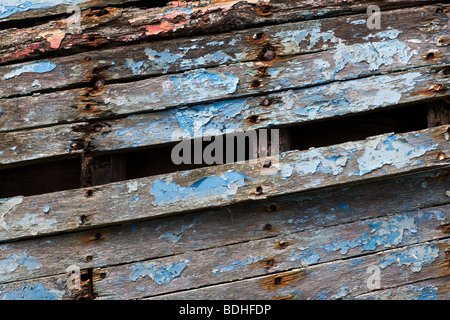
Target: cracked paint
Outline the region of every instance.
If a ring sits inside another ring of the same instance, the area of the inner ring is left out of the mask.
[[[439,255],[439,249],[434,245],[421,245],[417,246],[411,247],[387,254],[384,258],[380,260],[379,265],[382,269],[386,268],[386,267],[396,263],[400,266],[405,265],[410,268],[412,272],[419,272],[425,264],[431,264]]]
[[[155,262],[145,263],[136,263],[131,266],[126,268],[133,271],[130,277],[130,280],[135,281],[139,279],[140,277],[144,278],[146,277],[152,279],[156,284],[161,285],[168,284],[175,278],[179,277],[183,271],[187,266],[187,261],[181,259],[181,261],[174,263],[164,265],[159,267]]]

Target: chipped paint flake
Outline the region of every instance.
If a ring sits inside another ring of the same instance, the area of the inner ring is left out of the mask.
[[[367,223],[370,225],[370,233],[368,236],[367,242],[361,250],[374,250],[381,245],[387,248],[392,247],[390,246],[401,244],[405,231],[412,233],[417,233],[417,227],[415,223],[414,217],[405,214],[401,214],[391,218],[387,220],[378,221],[371,221]]]
[[[8,229],[8,227],[4,219],[5,219],[6,214],[7,214],[16,206],[22,203],[23,199],[23,196],[19,196],[17,197],[16,197],[0,200],[0,226],[4,229]]]
[[[4,259],[0,259],[0,281],[4,281],[8,280],[11,276],[10,274],[14,272],[20,266],[28,269],[29,270],[39,269],[43,265],[34,257],[30,256],[25,252],[16,254],[16,253],[10,255]]]
[[[151,187],[150,194],[155,196],[154,205],[163,205],[194,200],[199,203],[208,203],[213,199],[228,199],[236,193],[239,187],[243,186],[246,176],[238,172],[230,171],[218,176],[212,176],[203,178],[186,187],[180,186],[173,181],[171,176],[166,181],[157,179]]]
[[[37,61],[39,62],[34,62],[23,65],[8,73],[4,75],[4,79],[9,79],[20,75],[24,73],[43,73],[50,72],[56,68],[56,64],[52,62],[46,61]]]
[[[24,12],[33,9],[43,9],[52,7],[63,4],[70,5],[75,5],[87,0],[2,0],[0,4],[0,19],[5,18],[9,16],[14,14]]]
[[[187,262],[183,260],[178,262],[160,266],[153,262],[147,263],[145,264],[140,262],[136,263],[126,269],[130,269],[133,271],[130,277],[130,280],[135,281],[141,277],[143,278],[147,277],[153,280],[156,284],[161,285],[168,284],[175,278],[179,277],[184,269],[186,268]]]
[[[379,263],[379,266],[383,269],[391,265],[396,263],[400,266],[404,265],[411,266],[411,271],[415,272],[419,272],[424,264],[430,264],[438,257],[439,253],[439,249],[434,245],[421,245],[417,246],[411,247],[387,254]]]
[[[427,151],[434,150],[435,146],[415,146],[411,144],[406,140],[390,133],[389,135],[383,135],[370,138],[369,139],[366,144],[363,155],[357,160],[360,169],[355,174],[360,175],[360,176],[371,172],[374,170],[381,168],[385,165],[394,164],[398,169],[410,163],[414,162],[414,158],[424,155]]]

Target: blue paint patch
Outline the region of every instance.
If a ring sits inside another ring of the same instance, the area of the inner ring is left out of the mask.
[[[5,18],[11,15],[27,11],[31,9],[43,9],[53,7],[62,4],[74,5],[82,2],[86,0],[3,0],[0,4],[0,19]]]
[[[238,172],[230,171],[218,176],[212,176],[203,178],[186,187],[180,186],[171,180],[167,182],[157,179],[152,186],[150,190],[150,194],[155,196],[154,204],[161,205],[170,204],[182,201],[196,200],[196,202],[207,202],[211,201],[211,198],[228,198],[234,195],[239,187],[243,186],[246,176]]]
[[[161,285],[167,284],[171,282],[174,278],[179,277],[184,269],[186,268],[187,264],[184,260],[178,262],[158,267],[155,263],[149,263],[145,265],[144,263],[136,263],[131,266],[126,268],[133,270],[129,280],[135,281],[141,277],[145,278],[146,277],[151,278],[156,284]]]
[[[4,75],[4,79],[8,79],[21,75],[21,74],[30,72],[33,73],[43,73],[50,72],[56,68],[56,64],[52,62],[46,61],[39,61],[37,62],[33,62],[22,66],[18,68],[17,68],[11,72]]]
[[[43,265],[34,257],[30,256],[25,252],[21,253],[15,253],[10,255],[4,259],[0,260],[0,280],[6,280],[11,277],[7,274],[13,273],[19,266],[24,267],[30,270],[38,269]]]
[[[383,246],[387,248],[401,243],[405,232],[413,233],[417,233],[417,228],[415,223],[414,216],[410,215],[402,214],[404,215],[397,215],[393,217],[388,220],[376,221],[372,221],[368,222],[370,228],[370,232],[367,236],[367,242],[361,250],[375,250],[379,246]]]
[[[161,52],[156,51],[146,47],[145,52],[149,60],[156,63],[160,62],[164,62],[165,64],[169,64],[173,63],[182,58],[182,56],[177,54],[173,54],[169,52],[165,51]]]
[[[253,257],[249,256],[245,261],[241,260],[235,261],[227,265],[219,266],[213,269],[212,272],[215,273],[227,272],[242,268],[243,267],[247,265],[250,265],[256,262],[263,260],[263,257]]]
[[[19,289],[15,291],[11,292],[7,292],[7,293],[3,295],[2,300],[61,300],[64,293],[63,291],[55,290],[47,290],[41,282],[34,285],[28,284],[23,286]]]
[[[420,245],[418,246],[410,247],[396,252],[390,253],[383,258],[379,263],[380,268],[386,268],[386,267],[396,263],[400,266],[405,265],[409,267],[411,264],[411,271],[415,272],[419,272],[424,264],[430,264],[438,257],[439,253],[439,249],[434,245]]]
[[[141,61],[135,62],[131,59],[126,59],[125,62],[125,66],[130,69],[132,70],[133,74],[138,74],[143,66],[145,61]]]

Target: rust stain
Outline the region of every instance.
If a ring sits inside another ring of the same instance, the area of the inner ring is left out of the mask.
[[[81,244],[83,244],[88,245],[102,242],[108,239],[112,232],[111,230],[106,230],[101,231],[94,231],[86,233],[80,236],[79,240]]]
[[[267,271],[271,268],[275,266],[278,262],[279,257],[275,256],[273,256],[262,260],[260,260],[250,265],[252,266],[252,267],[266,270]]]
[[[274,249],[284,249],[291,244],[292,244],[292,241],[290,240],[280,240],[276,242],[275,242],[273,246]]]
[[[440,226],[439,227],[439,228],[442,232],[446,234],[450,233],[450,223],[446,223],[448,224],[444,224]]]
[[[440,58],[439,54],[440,53],[436,51],[432,51],[422,56],[422,60],[425,61],[435,61],[439,59]]]
[[[442,84],[436,84],[434,85],[433,85],[429,88],[424,90],[412,93],[414,95],[431,95],[443,93],[447,91],[447,88]]]
[[[273,300],[292,300],[296,299],[295,295],[285,295],[287,296],[282,296],[274,298]]]
[[[437,45],[440,46],[448,46],[450,43],[450,38],[444,37],[445,36],[440,36],[436,41]]]
[[[256,5],[255,12],[260,16],[268,16],[272,14],[272,5],[269,3],[259,3]]]
[[[297,271],[292,271],[276,274],[266,277],[259,281],[259,285],[264,289],[268,291],[273,291],[281,288],[290,286],[296,282],[304,278],[305,276],[305,272],[300,270],[295,270]]]

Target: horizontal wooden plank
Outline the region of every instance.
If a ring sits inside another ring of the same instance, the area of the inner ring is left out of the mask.
[[[97,274],[104,273],[93,282],[99,299],[132,299],[185,290],[278,272],[311,266],[321,263],[337,261],[387,248],[391,249],[399,245],[403,246],[440,239],[446,236],[440,228],[443,221],[450,221],[450,206],[445,206],[442,210],[417,213],[395,215],[380,219],[372,219],[305,232],[288,234],[279,237],[253,241],[158,259],[139,262],[95,270]],[[412,269],[417,272],[425,262],[420,262],[421,257],[417,254],[417,262],[413,261]],[[433,248],[433,257],[438,255],[439,250]],[[303,273],[308,278],[309,271],[307,268]],[[333,272],[339,275],[339,267]]]
[[[227,134],[270,127],[296,124],[381,109],[407,103],[416,103],[430,99],[446,97],[450,96],[450,90],[443,90],[436,92],[425,91],[435,86],[436,82],[450,87],[450,78],[445,78],[434,70],[426,68],[418,68],[411,71],[370,77],[342,82],[337,82],[311,88],[293,90],[264,96],[235,99],[194,106],[153,112],[148,114],[129,116],[123,119],[99,121],[95,124],[79,123],[40,128],[31,130],[0,133],[0,164],[3,168],[11,166],[23,165],[36,160],[52,157],[70,156],[83,151],[71,147],[76,140],[81,145],[89,144],[89,152],[102,152],[136,148],[154,145],[177,142],[182,135],[186,139]],[[11,120],[5,116],[6,121]],[[41,117],[43,121],[49,120]]]
[[[170,7],[145,9],[139,8],[118,8],[110,7],[100,10],[87,10],[82,13],[79,31],[68,30],[68,25],[73,23],[73,18],[55,20],[44,24],[19,30],[15,29],[7,29],[0,32],[0,61],[4,63],[31,57],[37,57],[43,53],[79,49],[84,47],[93,48],[106,44],[128,43],[145,39],[190,35],[202,33],[214,33],[271,23],[278,23],[308,19],[316,17],[332,16],[344,12],[365,12],[370,4],[377,4],[384,8],[388,8],[397,6],[423,5],[428,2],[420,1],[414,1],[394,0],[383,2],[354,0],[336,4],[335,1],[312,1],[302,5],[302,1],[260,1],[256,0],[234,1],[188,2],[171,2]]]
[[[392,72],[422,65],[435,65],[448,60],[449,50],[436,49],[432,55],[437,59],[424,59],[423,55],[430,49],[431,44],[418,48],[414,42],[408,43],[407,39],[399,40],[402,36],[402,32],[388,29],[389,36],[372,35],[373,41],[346,45],[341,43],[331,34],[323,32],[323,38],[332,37],[327,41],[335,44],[336,48],[325,51],[270,61],[247,62],[205,69],[198,69],[179,74],[158,76],[153,78],[127,83],[105,84],[101,70],[86,76],[95,88],[85,88],[3,100],[1,108],[0,130],[5,131],[63,123],[114,117],[192,104],[204,103],[219,99],[233,98],[316,85],[338,80],[344,80],[386,72]],[[445,96],[448,77],[445,66],[440,66],[436,75],[437,84],[444,82],[439,88],[427,93]],[[50,61],[35,62],[44,68],[53,67]],[[323,43],[323,39],[313,40],[308,36],[302,35],[312,43]],[[411,28],[417,32],[422,32],[416,28]],[[365,26],[356,25],[365,30]],[[412,40],[423,38],[418,36]]]
[[[192,300],[207,299],[347,299],[370,292],[367,283],[370,277],[369,268],[376,268],[380,269],[381,289],[387,289],[448,276],[448,259],[445,254],[450,240],[438,241],[432,241],[383,251],[373,254],[354,257],[347,259],[304,267],[300,263],[296,269],[201,288],[156,296],[150,299],[188,299]],[[4,300],[37,299],[51,299],[56,300],[73,298],[77,294],[66,286],[68,276],[64,274],[55,276],[5,284],[0,284],[0,297]],[[180,278],[191,272],[185,264],[179,263],[173,267],[149,263],[147,272],[141,271],[137,268],[128,270],[127,275],[131,274],[130,278],[137,279],[133,290],[145,289],[149,282],[153,282],[153,286],[158,290],[162,287],[172,287],[179,282]],[[106,270],[95,270],[93,274],[96,290],[100,290],[107,285],[108,274]],[[116,296],[111,292],[98,291],[105,296],[98,297],[105,299],[113,299],[127,298]],[[109,287],[120,288],[120,282],[124,281],[123,277],[117,280],[116,284]],[[448,288],[436,287],[437,291],[444,291]],[[147,284],[142,283],[143,277],[148,277]],[[198,277],[192,282],[201,282],[202,277]],[[437,297],[435,288],[433,296]],[[107,293],[113,294],[108,297]],[[161,282],[160,286],[155,284]]]
[[[373,254],[311,266],[304,269],[299,265],[299,269],[249,279],[170,294],[157,296],[156,299],[187,299],[191,300],[212,299],[235,299],[239,300],[256,299],[349,299],[370,291],[366,284],[372,274],[368,272],[369,268],[376,268],[380,270],[381,288],[385,289],[425,280],[437,278],[449,275],[448,260],[446,253],[449,243],[449,239],[440,241],[433,241],[392,250],[388,250]],[[175,278],[173,284],[179,279]]]
[[[429,280],[421,281],[403,286],[372,292],[355,297],[356,299],[373,300],[450,300],[450,294],[449,286],[450,282],[450,275]]]
[[[314,233],[318,230],[336,230],[335,226],[356,221],[362,226],[369,221],[390,221],[389,226],[413,219],[410,236],[405,233],[398,245],[403,245],[407,242],[437,237],[440,231],[431,225],[446,224],[446,213],[449,206],[439,206],[450,202],[445,193],[450,185],[450,170],[411,174],[392,179],[388,179],[301,195],[279,197],[275,199],[237,205],[140,222],[128,225],[110,227],[8,243],[0,245],[0,265],[5,266],[0,273],[0,283],[13,282],[34,278],[63,274],[69,265],[77,265],[81,268],[103,268],[146,260],[227,246],[233,244],[270,238],[275,244],[275,236],[285,240],[295,233],[296,239],[301,236],[297,233],[314,238],[324,232]],[[403,190],[414,190],[414,202],[409,193]],[[408,219],[395,219],[391,217],[395,214]],[[20,261],[34,262],[30,267]],[[434,208],[418,210],[427,207]]]
[[[361,50],[374,50],[374,47],[366,47],[368,41],[377,42],[385,37],[385,42],[375,47],[382,50],[385,46],[394,44],[402,46],[408,51],[403,55],[399,50],[391,52],[392,57],[397,54],[404,67],[434,64],[450,60],[448,50],[438,46],[436,41],[441,37],[445,37],[444,29],[430,34],[425,32],[416,27],[428,23],[440,23],[445,17],[434,13],[436,6],[425,6],[420,8],[423,15],[419,15],[416,8],[383,12],[384,25],[376,33],[365,25],[366,14],[277,25],[202,37],[184,38],[142,44],[48,59],[38,62],[28,62],[14,65],[0,66],[0,77],[3,81],[0,97],[67,88],[76,85],[87,84],[90,80],[93,70],[101,70],[102,77],[110,83],[115,81],[147,76],[156,76],[167,73],[181,72],[199,68],[209,68],[224,64],[261,60],[261,50],[269,44],[276,48],[276,59],[291,55],[322,51],[345,45]],[[436,55],[429,59],[424,59],[432,48]],[[443,5],[443,9],[449,9],[450,5]],[[375,62],[368,62],[372,68]],[[332,65],[332,59],[326,59]],[[336,65],[335,72],[340,72]],[[274,75],[268,70],[268,75]],[[296,62],[301,65],[301,60]]]
[[[254,200],[259,200],[278,195],[311,190],[420,170],[448,166],[449,162],[448,125],[420,131],[397,135],[389,134],[372,137],[365,140],[303,151],[294,151],[282,153],[278,159],[273,158],[270,167],[264,167],[257,161],[240,162],[120,182],[91,188],[90,192],[84,189],[71,190],[38,196],[24,197],[20,196],[2,200],[0,207],[0,240],[4,241],[33,236],[61,232],[155,217]]]

